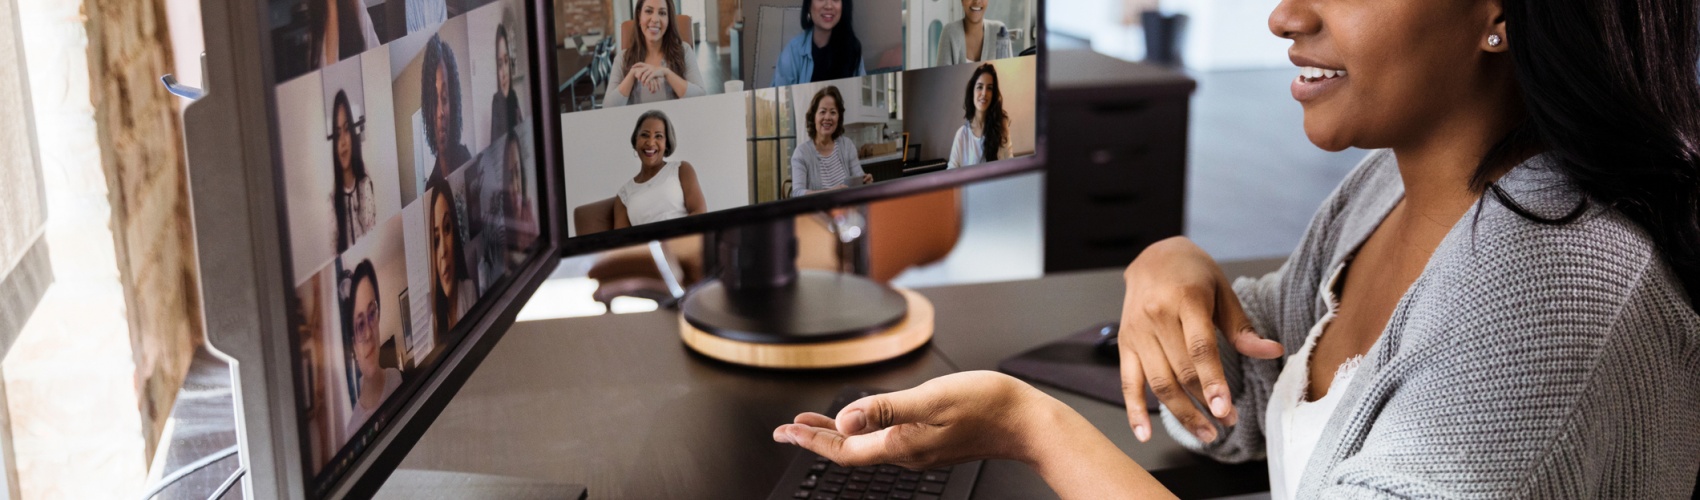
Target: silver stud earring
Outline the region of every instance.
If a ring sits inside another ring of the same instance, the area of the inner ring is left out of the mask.
[[[1489,47],[1499,47],[1502,43],[1502,39],[1499,35],[1495,34],[1490,34],[1487,40]]]

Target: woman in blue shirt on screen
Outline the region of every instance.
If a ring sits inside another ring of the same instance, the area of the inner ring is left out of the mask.
[[[779,55],[773,79],[773,86],[781,86],[866,75],[861,44],[854,32],[852,21],[853,15],[852,0],[805,0],[801,22],[804,32],[786,43]]]

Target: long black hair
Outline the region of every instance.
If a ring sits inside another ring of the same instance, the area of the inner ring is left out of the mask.
[[[343,250],[352,244],[351,230],[347,225],[350,210],[342,193],[348,188],[344,185],[342,169],[346,166],[339,164],[340,160],[335,153],[335,142],[340,135],[336,130],[336,117],[340,113],[346,116],[345,126],[349,128],[351,146],[350,163],[346,167],[353,171],[355,195],[359,196],[359,186],[367,180],[368,176],[363,160],[360,129],[353,115],[346,91],[338,90],[333,99],[331,122],[333,129],[331,136],[333,142],[332,163],[334,167],[333,176],[334,180],[333,203],[337,220],[338,242],[338,250]]]
[[[839,22],[835,25],[829,39],[827,47],[835,51],[831,61],[835,66],[825,69],[830,78],[841,78],[855,76],[862,59],[862,47],[854,32],[853,23],[853,0],[841,0],[841,10]],[[814,0],[803,0],[803,8],[801,14],[801,25],[806,36],[810,36],[815,26],[809,14]],[[811,75],[805,75],[806,80]],[[817,65],[821,62],[815,61]]]
[[[1002,106],[1001,88],[996,71],[991,63],[984,63],[975,69],[968,82],[964,98],[965,119],[971,122],[977,111],[974,105],[974,87],[981,75],[989,75],[993,78],[990,90],[991,97],[982,121],[983,125],[983,139],[982,160],[987,162],[1000,159],[998,155],[1008,138],[1008,117]]]
[[[677,13],[671,0],[655,0],[663,3],[666,7],[668,22],[660,40],[662,54],[669,69],[682,76],[687,71],[684,44],[677,31]],[[622,71],[629,72],[632,66],[646,59],[650,51],[647,40],[641,33],[643,28],[636,25],[641,18],[641,10],[643,3],[651,0],[636,0],[633,4],[632,20],[637,30],[632,49],[627,51],[622,60]]]
[[[1645,230],[1687,290],[1691,306],[1700,310],[1700,83],[1696,68],[1699,37],[1694,0],[1504,0],[1504,19],[1516,83],[1527,111],[1526,119],[1492,147],[1478,168],[1471,187],[1492,192],[1498,201],[1525,218],[1547,224],[1565,224],[1577,219],[1592,203],[1617,210]],[[1586,195],[1571,214],[1549,219],[1530,212],[1489,181],[1495,171],[1522,151],[1545,150],[1559,169]]]
[[[450,113],[452,122],[447,124],[448,144],[438,144],[433,130],[428,130],[425,135],[427,144],[433,153],[440,156],[445,155],[459,144],[463,118],[460,112],[460,107],[462,100],[458,67],[453,50],[435,35],[427,43],[422,69],[421,110],[427,125],[434,128],[437,114],[436,90],[435,83],[438,67],[442,68],[445,80],[444,85],[451,108]],[[459,167],[451,164],[450,168]]]
[[[438,203],[446,203],[449,213],[446,222],[449,226],[446,231],[453,247],[450,257],[455,268],[451,279],[457,282],[457,295],[464,293],[477,293],[477,290],[460,290],[458,282],[468,277],[467,265],[464,255],[464,243],[460,238],[460,229],[454,202],[453,192],[445,178],[434,175],[428,179],[425,187],[427,194],[426,214],[428,227],[435,230],[435,209]],[[439,338],[443,338],[451,326],[448,320],[450,307],[458,307],[458,296],[452,301],[444,292],[438,274],[443,271],[435,268],[435,248],[429,248],[432,265],[431,286],[435,333]]]

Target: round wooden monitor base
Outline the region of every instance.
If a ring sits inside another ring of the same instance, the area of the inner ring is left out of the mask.
[[[897,288],[907,301],[908,313],[899,323],[884,331],[850,339],[824,342],[787,344],[742,342],[714,335],[693,327],[681,314],[679,320],[681,337],[685,344],[703,355],[733,364],[765,368],[794,369],[813,369],[855,366],[888,360],[910,352],[927,343],[933,334],[934,312],[932,304],[922,294],[903,288]]]

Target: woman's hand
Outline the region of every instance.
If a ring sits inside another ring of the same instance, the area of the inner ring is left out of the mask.
[[[655,72],[662,68],[642,62],[639,62],[632,65],[629,75],[634,78],[634,82],[643,86],[644,88],[653,93],[659,90],[659,86],[655,81]]]
[[[861,179],[861,184],[863,185],[870,184],[874,182],[874,178],[872,174],[864,174]]]
[[[1236,425],[1238,418],[1218,354],[1218,329],[1229,338],[1237,352],[1254,358],[1275,359],[1285,353],[1280,343],[1262,338],[1255,332],[1227,278],[1208,254],[1184,237],[1174,237],[1149,246],[1124,272],[1126,287],[1119,337],[1122,383],[1130,423],[1137,438],[1146,442],[1152,434],[1144,388],[1148,382],[1158,398],[1183,425],[1204,442],[1214,442],[1218,435],[1212,422],[1195,405],[1195,401],[1226,425]]]
[[[775,441],[798,445],[846,467],[877,464],[891,464],[918,470],[988,458],[1004,458],[1035,462],[1037,445],[1056,411],[1067,411],[1066,406],[1025,383],[1001,373],[975,370],[943,376],[908,390],[865,397],[846,406],[835,419],[814,413],[799,414],[793,423],[779,426],[772,434]]]

